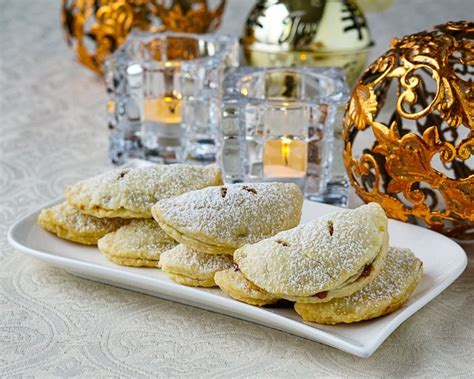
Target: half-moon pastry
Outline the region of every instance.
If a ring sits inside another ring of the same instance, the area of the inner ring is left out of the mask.
[[[179,245],[174,248],[163,253],[160,261],[162,270],[174,281],[187,286],[202,287],[212,287],[216,286],[214,279],[214,274],[219,271],[232,267],[233,261],[232,256],[228,255],[205,254],[182,245]]]
[[[96,245],[98,240],[105,235],[115,230],[129,221],[118,218],[98,218],[83,214],[65,202],[46,209],[42,210],[38,218],[39,225],[46,230],[57,235],[58,237],[75,242],[87,245]]]
[[[235,267],[222,271],[216,273],[214,279],[216,283],[224,293],[237,300],[253,305],[262,306],[275,303],[280,299],[272,295],[256,286],[245,278],[237,267]]]
[[[377,203],[371,203],[352,210],[347,210],[325,216],[253,244],[246,245],[235,251],[234,258],[244,276],[254,284],[275,296],[293,301],[313,303],[329,301],[334,298],[347,296],[359,290],[375,278],[384,262],[388,246],[387,218],[382,208]]]
[[[160,267],[160,255],[164,252],[178,245],[172,238],[167,235],[153,219],[135,219],[128,224],[111,233],[107,234],[98,241],[98,247],[101,252],[105,254],[108,259],[120,265],[139,267]]]
[[[300,303],[295,303],[295,310],[304,320],[324,324],[349,323],[375,318],[396,311],[404,305],[421,279],[423,270],[421,261],[408,249],[391,247],[388,252],[387,257],[379,275],[370,283],[362,289],[349,296],[335,299],[328,302],[316,304]]]
[[[209,187],[201,190],[189,192],[180,196],[159,201],[152,209],[153,216],[164,230],[176,240],[184,245],[204,253],[213,254],[231,254],[238,248],[246,244],[255,242],[296,226],[300,221],[303,197],[298,185],[286,183],[257,183],[255,184],[233,184],[217,187]]]
[[[218,168],[210,166],[196,166],[177,164],[173,165],[165,165],[137,168],[126,168],[115,170],[75,183],[66,189],[65,194],[68,203],[82,212],[97,217],[144,218],[151,218],[151,206],[161,199],[179,195],[189,191],[222,184],[221,173]]]

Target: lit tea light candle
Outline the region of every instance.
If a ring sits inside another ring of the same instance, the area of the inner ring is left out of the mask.
[[[263,161],[264,177],[270,177],[300,178],[306,176],[307,166],[307,144],[305,141],[291,138],[292,137],[284,136],[279,139],[273,140],[268,140],[265,142],[263,154]]]
[[[183,131],[181,125],[182,117],[181,113],[182,103],[182,98],[181,94],[170,93],[163,96],[144,99],[144,121],[142,127],[142,135],[145,146],[149,149],[156,149],[162,146],[173,147],[180,146],[183,135]],[[161,154],[168,159],[166,153]],[[171,162],[173,159],[169,158]]]
[[[182,96],[179,94],[170,94],[162,97],[154,98],[149,98],[145,99],[144,104],[144,116],[145,120],[153,121],[168,124],[181,124],[181,112]]]

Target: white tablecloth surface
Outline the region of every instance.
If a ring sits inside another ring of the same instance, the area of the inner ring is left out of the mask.
[[[370,359],[361,359],[320,344],[247,322],[82,279],[17,253],[8,245],[5,235],[9,226],[28,212],[61,195],[66,184],[110,168],[107,157],[107,131],[104,119],[105,92],[101,80],[74,61],[74,54],[65,45],[59,25],[59,0],[1,1],[0,22],[0,377],[90,377],[211,376],[215,377],[256,376],[424,376],[428,377],[451,375],[469,377],[474,371],[474,260],[471,255],[468,268],[458,281],[397,329]],[[377,44],[373,56],[383,51],[391,37],[416,31],[449,19],[467,18],[473,14],[472,0],[396,0],[395,7],[382,15],[371,15],[369,20]],[[251,1],[230,0],[223,26],[225,32],[239,34]]]

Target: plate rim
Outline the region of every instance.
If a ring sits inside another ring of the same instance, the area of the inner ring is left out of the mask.
[[[36,218],[41,210],[59,203],[66,199],[60,197],[24,215],[10,226],[7,233],[7,240],[14,249],[29,256],[65,270],[74,275],[91,280],[102,282],[97,278],[91,278],[76,272],[77,267],[83,272],[99,274],[106,274],[108,279],[120,286],[120,274],[147,282],[159,281],[166,291],[166,296],[174,296],[168,294],[178,287],[178,292],[185,294],[185,300],[191,299],[196,292],[205,297],[205,303],[201,305],[200,301],[184,302],[178,297],[164,299],[181,303],[251,322],[327,345],[362,358],[369,358],[391,334],[406,320],[431,301],[452,284],[464,272],[468,262],[467,256],[463,248],[456,242],[441,234],[420,226],[405,223],[397,220],[389,219],[390,222],[402,224],[421,229],[425,232],[433,233],[451,243],[455,251],[448,253],[458,255],[459,262],[456,266],[448,269],[438,284],[409,306],[400,310],[398,314],[379,331],[373,340],[364,344],[340,335],[328,332],[313,326],[310,322],[299,322],[265,309],[246,304],[233,299],[219,296],[201,290],[197,288],[183,286],[176,283],[169,283],[157,278],[152,278],[128,271],[120,266],[112,268],[57,255],[27,246],[17,240],[18,229],[32,218]],[[259,317],[271,317],[272,325],[265,324],[262,320],[256,320],[247,316],[239,317],[235,314],[235,310],[247,310],[255,311]],[[312,332],[305,335],[273,326],[287,322],[293,329],[299,329],[303,327],[311,327]],[[144,293],[144,288],[123,285],[122,288]],[[344,209],[329,204],[310,202],[327,208]],[[162,293],[148,292],[149,295],[161,298]],[[224,307],[222,311],[215,307]],[[227,311],[231,313],[223,313]]]

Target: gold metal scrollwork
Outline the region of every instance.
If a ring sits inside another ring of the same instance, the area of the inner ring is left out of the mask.
[[[474,240],[474,168],[472,163],[474,156],[474,22],[460,21],[437,26],[433,31],[423,32],[393,40],[390,50],[370,65],[357,84],[347,105],[344,120],[344,162],[351,182],[359,196],[366,202],[375,201],[381,204],[390,217],[422,224],[461,240]],[[362,133],[367,133],[370,128],[373,138],[370,146],[363,142],[366,148],[358,155],[353,150]],[[390,109],[386,101],[387,92],[392,84],[397,88],[397,100],[394,109]]]
[[[79,62],[98,73],[102,73],[102,66],[107,56],[123,43],[132,28],[136,28],[147,31],[159,31],[168,30],[195,33],[203,33],[215,30],[219,25],[225,8],[226,0],[221,0],[217,7],[210,10],[206,0],[174,0],[170,2],[163,0],[63,0],[62,11],[62,23],[68,44],[75,48]]]

